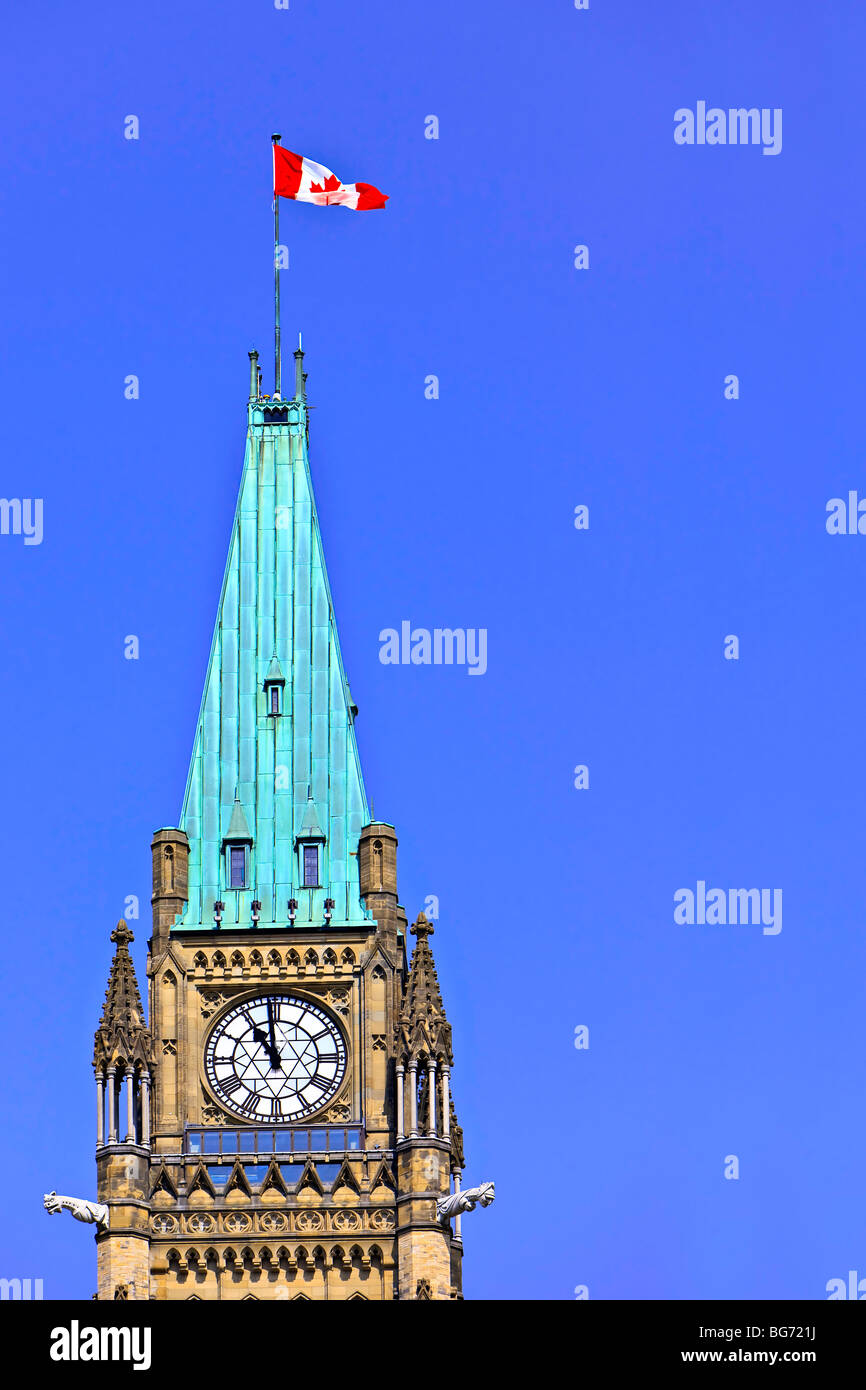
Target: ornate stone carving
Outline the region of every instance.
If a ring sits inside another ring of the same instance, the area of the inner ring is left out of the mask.
[[[444,1223],[455,1216],[474,1209],[479,1202],[482,1207],[488,1207],[495,1199],[495,1185],[491,1181],[472,1188],[468,1188],[437,1201],[437,1217]]]
[[[222,1111],[216,1106],[212,1104],[207,1104],[202,1107],[202,1122],[206,1124],[218,1124],[224,1121],[224,1117]]]
[[[378,1209],[370,1212],[368,1219],[369,1225],[371,1229],[382,1231],[393,1229],[395,1222],[394,1213],[386,1209]]]
[[[226,998],[221,992],[209,990],[202,992],[201,1005],[201,1012],[202,1018],[207,1019],[220,1008],[223,1003],[226,1002]]]
[[[287,1218],[283,1213],[272,1211],[263,1213],[259,1220],[260,1229],[267,1233],[276,1233],[284,1231],[287,1226]]]
[[[319,1212],[306,1210],[297,1214],[295,1218],[295,1227],[297,1231],[304,1232],[311,1232],[321,1230],[323,1225],[323,1218]]]
[[[232,1234],[243,1234],[247,1232],[251,1229],[251,1219],[246,1213],[234,1211],[230,1213],[224,1218],[223,1223],[224,1230]]]
[[[329,1122],[334,1123],[346,1122],[350,1116],[350,1110],[348,1106],[344,1104],[337,1104],[330,1109],[327,1113],[327,1118]]]
[[[336,1213],[332,1218],[331,1224],[334,1231],[345,1233],[357,1230],[360,1224],[360,1220],[356,1212],[344,1210]]]
[[[339,1013],[347,1015],[349,1006],[349,991],[342,987],[330,989],[326,994],[327,1002]]]
[[[211,1233],[214,1229],[215,1225],[213,1217],[206,1213],[202,1212],[198,1212],[187,1218],[187,1231],[197,1234],[206,1234]]]
[[[174,1216],[167,1213],[162,1213],[152,1218],[151,1227],[154,1233],[167,1235],[176,1232],[178,1224]]]
[[[58,1214],[67,1209],[76,1220],[88,1224],[95,1224],[104,1229],[108,1226],[109,1210],[107,1205],[58,1194],[53,1191],[43,1196],[43,1203],[48,1214]]]

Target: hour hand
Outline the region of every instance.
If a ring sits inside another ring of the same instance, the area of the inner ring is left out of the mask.
[[[281,1058],[278,1049],[272,1045],[264,1031],[256,1027],[252,1034],[254,1041],[264,1048],[268,1055],[271,1069],[276,1070],[281,1070]]]
[[[255,1027],[252,1034],[254,1041],[263,1047],[268,1054],[271,1067],[272,1070],[280,1069],[281,1061],[279,1053],[276,1048],[272,1045],[267,1035],[262,1029]]]

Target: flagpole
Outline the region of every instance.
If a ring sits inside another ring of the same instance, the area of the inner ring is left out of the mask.
[[[280,143],[281,137],[280,133],[274,133],[272,137],[274,172],[273,184],[274,190],[273,206],[274,212],[274,283],[275,305],[275,350],[274,393],[276,397],[281,397],[281,357],[280,334],[280,283],[279,260],[279,198],[276,193],[275,160],[275,146]]]

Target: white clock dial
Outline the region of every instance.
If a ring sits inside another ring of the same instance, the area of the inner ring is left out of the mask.
[[[314,1113],[334,1097],[346,1074],[346,1048],[341,1030],[333,1019],[314,1004],[286,995],[273,994],[254,997],[236,1005],[219,1019],[206,1041],[205,1066],[208,1081],[224,1107],[251,1123],[293,1122]]]

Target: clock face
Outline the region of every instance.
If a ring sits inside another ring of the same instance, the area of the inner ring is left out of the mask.
[[[251,1123],[295,1121],[315,1112],[334,1097],[346,1074],[346,1048],[341,1030],[325,1012],[309,1002],[286,995],[262,995],[237,1004],[217,1022],[206,1043],[205,1066],[209,1083],[224,1107]]]

